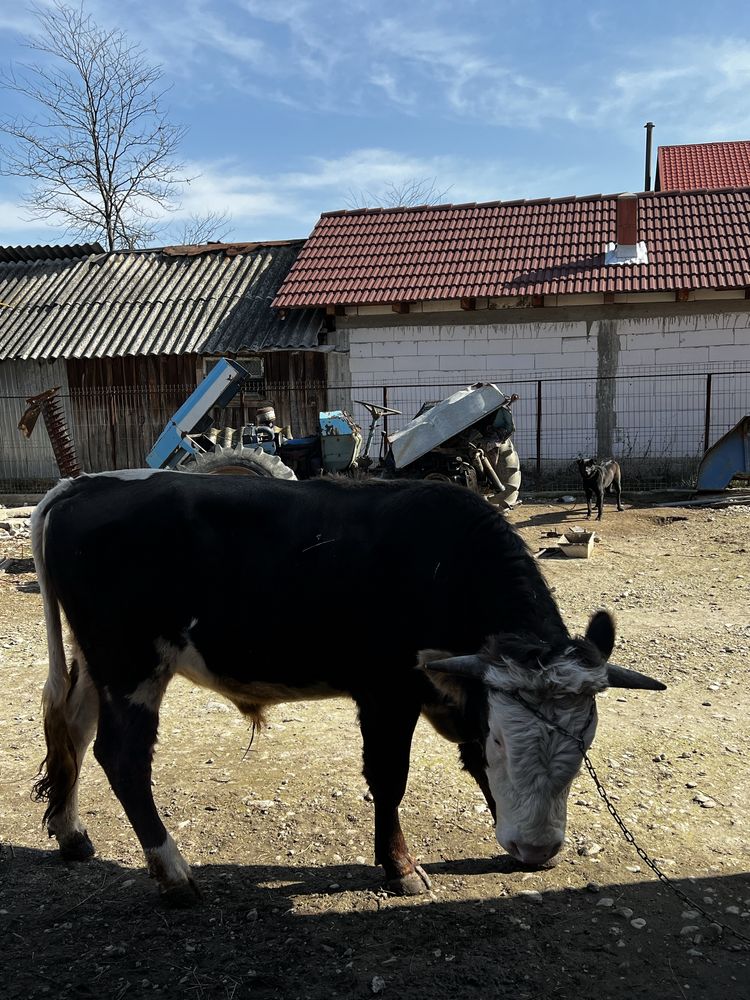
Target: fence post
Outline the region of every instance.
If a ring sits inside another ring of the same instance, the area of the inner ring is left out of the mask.
[[[539,478],[541,471],[541,448],[542,426],[542,380],[537,380],[537,403],[536,426],[536,467],[537,475]],[[537,488],[540,486],[537,481]]]
[[[382,403],[383,407],[388,408],[388,390],[387,386],[383,386],[382,391]],[[388,431],[388,416],[384,414],[383,419],[383,432],[387,437]]]
[[[707,373],[706,392],[705,414],[704,431],[704,455],[709,447],[711,416],[712,379],[712,373]]]

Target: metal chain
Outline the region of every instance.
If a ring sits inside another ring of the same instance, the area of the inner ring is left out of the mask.
[[[656,863],[636,841],[634,836],[626,826],[599,779],[593,765],[583,748],[583,759],[587,769],[595,784],[598,793],[604,802],[609,812],[617,824],[627,842],[631,844],[638,855],[653,872],[661,882],[674,892],[681,900],[689,905],[691,909],[698,911],[712,923],[720,927],[736,938],[750,945],[750,938],[734,928],[718,919],[676,885],[659,867]]]
[[[608,810],[620,829],[626,841],[631,844],[642,861],[651,869],[658,879],[693,909],[699,912],[711,922],[738,939],[750,945],[750,937],[718,919],[676,885],[637,842],[608,796],[586,751],[584,740],[579,736],[571,733],[549,719],[527,701],[517,692],[512,693],[508,692],[513,699],[517,701],[549,727],[570,739],[578,745],[586,767],[593,780],[599,795],[604,802]],[[593,711],[593,707],[583,731],[588,727]]]

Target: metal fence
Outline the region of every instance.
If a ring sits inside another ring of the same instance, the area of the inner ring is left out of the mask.
[[[485,377],[519,398],[512,406],[516,425],[514,441],[521,460],[525,489],[552,490],[581,489],[575,461],[578,456],[615,457],[622,466],[624,480],[629,488],[644,490],[694,486],[701,457],[705,451],[750,411],[750,364],[712,370],[629,370],[614,376],[596,376],[589,373],[557,374]],[[432,384],[416,383],[381,386],[357,386],[348,391],[354,399],[370,400],[402,411],[402,417],[389,417],[385,428],[390,434],[404,426],[427,400],[439,400],[467,384],[441,380]],[[353,402],[354,417],[365,427],[368,419],[364,409]]]
[[[712,369],[636,369],[605,377],[588,373],[516,375],[486,373],[485,379],[520,397],[512,406],[516,423],[515,444],[521,458],[525,489],[568,490],[580,488],[574,461],[580,455],[617,458],[621,462],[626,490],[693,486],[702,453],[750,410],[750,364]],[[83,471],[139,467],[169,418],[194,387],[185,385],[158,389],[93,387],[60,396]],[[449,378],[433,382],[324,386],[319,383],[265,385],[263,395],[243,393],[223,415],[221,423],[237,427],[253,419],[255,408],[270,400],[296,435],[311,433],[310,423],[319,409],[346,407],[366,432],[370,417],[357,400],[374,401],[401,411],[401,416],[389,417],[382,429],[390,434],[410,421],[425,402],[442,399],[467,384]],[[0,395],[0,492],[39,492],[49,487],[58,475],[51,446],[41,420],[30,438],[22,438],[17,425],[26,405],[24,395]],[[382,446],[382,437],[374,439],[373,454]]]

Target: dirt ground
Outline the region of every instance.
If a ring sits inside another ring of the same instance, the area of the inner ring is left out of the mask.
[[[410,781],[402,812],[406,837],[434,882],[431,895],[403,900],[384,893],[372,861],[372,806],[360,772],[360,743],[353,706],[346,701],[296,703],[273,710],[270,729],[248,749],[248,727],[234,709],[211,693],[177,680],[167,692],[155,765],[155,791],[163,816],[201,884],[203,904],[187,912],[162,909],[131,829],[92,756],[84,768],[82,811],[99,854],[87,865],[64,864],[40,827],[42,809],[28,795],[43,749],[39,701],[46,670],[41,604],[29,564],[21,562],[0,575],[0,648],[3,695],[0,711],[0,994],[7,999],[37,997],[321,998],[325,997],[460,998],[707,998],[750,998],[750,947],[689,907],[656,879],[618,830],[585,771],[577,779],[571,796],[566,857],[553,871],[524,872],[500,852],[481,794],[457,765],[455,749],[421,722],[415,740]],[[626,513],[607,508],[593,556],[589,561],[540,561],[571,630],[582,631],[592,610],[612,608],[619,623],[617,662],[651,673],[669,684],[666,693],[610,691],[599,699],[600,725],[590,758],[634,836],[676,884],[714,917],[750,937],[750,690],[750,510],[680,510],[627,505]],[[535,552],[550,527],[584,525],[581,506],[524,504],[510,516]],[[1,542],[0,555],[29,555],[27,541]]]

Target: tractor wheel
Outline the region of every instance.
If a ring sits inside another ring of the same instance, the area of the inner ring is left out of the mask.
[[[294,472],[277,456],[269,454],[260,448],[249,448],[241,446],[235,448],[217,448],[214,452],[197,455],[195,461],[184,467],[186,472],[203,474],[248,476],[297,480]]]
[[[505,487],[505,491],[501,496],[500,506],[504,509],[512,509],[518,502],[521,480],[520,461],[512,441],[508,440],[501,445],[498,451],[498,460],[496,471],[499,478]]]

